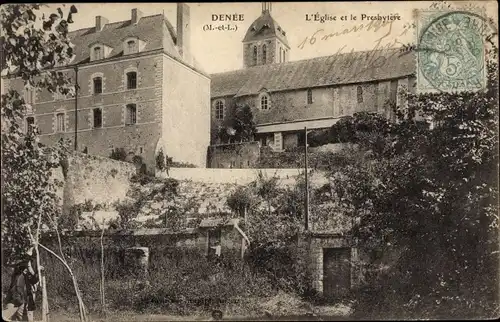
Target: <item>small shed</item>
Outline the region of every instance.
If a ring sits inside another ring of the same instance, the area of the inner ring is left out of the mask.
[[[239,226],[240,219],[208,218],[202,220],[198,228],[200,235],[205,236],[206,240],[206,252],[209,257],[230,256],[238,256],[243,258],[245,252],[250,243],[249,239]]]

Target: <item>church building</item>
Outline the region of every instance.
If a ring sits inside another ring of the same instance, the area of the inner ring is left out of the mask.
[[[227,127],[237,105],[250,105],[257,128],[256,140],[265,145],[272,147],[274,151],[281,151],[304,144],[304,128],[313,129],[324,129],[330,127],[341,118],[362,111],[378,112],[391,117],[391,111],[385,106],[389,100],[398,101],[398,91],[403,87],[413,92],[415,83],[415,56],[410,53],[402,53],[399,49],[338,53],[330,56],[294,61],[290,61],[291,51],[284,28],[272,17],[270,3],[262,3],[262,14],[250,25],[242,42],[243,56],[243,68],[235,71],[211,74],[211,144],[220,144],[224,143],[217,134],[221,128]]]
[[[202,167],[206,167],[206,153],[210,137],[210,78],[200,67],[192,55],[190,48],[190,13],[188,4],[177,4],[177,31],[163,14],[144,16],[139,9],[131,9],[130,20],[111,22],[103,16],[96,16],[94,26],[70,32],[69,37],[74,45],[74,56],[69,65],[54,68],[67,74],[71,81],[78,84],[77,96],[65,96],[45,90],[25,90],[24,97],[30,108],[25,118],[26,131],[30,129],[32,124],[36,124],[39,130],[41,143],[53,144],[64,138],[74,142],[76,137],[78,151],[108,157],[114,149],[123,149],[130,155],[140,157],[150,171],[155,171],[155,156],[160,148],[175,161],[189,163]],[[2,78],[3,88],[15,88],[23,92],[23,81],[13,78]]]

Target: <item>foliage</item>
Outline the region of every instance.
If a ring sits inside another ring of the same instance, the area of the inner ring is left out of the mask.
[[[256,132],[256,127],[255,123],[253,119],[253,114],[251,110],[250,106],[246,105],[240,105],[236,106],[234,117],[234,128],[236,132],[235,135],[235,141],[243,142],[247,142],[252,141]]]
[[[23,133],[24,117],[27,107],[23,98],[17,91],[12,89],[1,96],[2,135],[2,247],[5,257],[14,260],[24,252],[29,245],[28,227],[36,231],[35,220],[39,215],[54,217],[60,213],[58,198],[55,193],[56,185],[62,184],[51,179],[51,172],[59,166],[64,156],[66,148],[64,143],[53,147],[46,147],[40,144],[35,126]],[[3,55],[2,74],[8,77],[19,77],[23,82],[26,89],[45,88],[51,92],[58,91],[64,94],[74,91],[69,80],[60,72],[45,70],[57,63],[68,63],[72,56],[72,45],[67,37],[68,31],[68,24],[72,22],[72,16],[77,10],[72,5],[66,19],[61,9],[47,17],[40,15],[40,5],[34,4],[3,5],[0,11],[2,30],[1,42]]]
[[[197,166],[193,164],[186,162],[184,162],[172,161],[172,158],[169,158],[170,161],[169,162],[170,167],[177,168],[197,168]]]
[[[88,212],[97,211],[102,209],[102,205],[98,204],[94,205],[91,200],[85,200],[85,202],[83,203],[72,205],[69,212],[66,216],[59,216],[57,224],[59,230],[73,230],[77,228],[79,222],[83,219],[82,216],[83,212]]]
[[[226,202],[229,208],[235,213],[239,214],[240,216],[244,216],[245,211],[251,207],[252,201],[252,197],[251,193],[248,188],[239,186],[233,193],[229,195]]]
[[[127,155],[127,153],[123,147],[119,148],[115,148],[111,151],[110,158],[114,160],[122,161],[126,161],[128,153]]]
[[[348,161],[346,166],[332,169],[336,199],[341,203],[346,214],[358,219],[354,232],[364,246],[374,248],[380,247],[387,252],[396,249],[404,251],[388,271],[376,277],[371,295],[360,298],[359,309],[362,314],[368,312],[377,316],[404,318],[413,317],[489,317],[497,315],[498,283],[491,283],[498,279],[498,219],[497,215],[498,195],[498,132],[497,63],[489,63],[489,86],[486,91],[472,92],[407,95],[408,104],[396,107],[396,123],[391,123],[375,115],[365,113],[356,115],[333,127],[346,140],[359,143],[358,148],[345,155]],[[376,287],[383,282],[385,287]]]
[[[237,105],[235,108],[234,114],[229,115],[226,119],[223,126],[219,129],[217,135],[218,139],[222,142],[248,142],[252,141],[256,132],[256,125],[253,119],[253,114],[249,105],[246,104],[242,105]]]
[[[47,16],[39,11],[42,5],[36,4],[16,4],[2,7],[0,14],[3,33],[1,40],[5,66],[2,73],[9,76],[20,77],[28,88],[45,88],[52,92],[58,91],[64,94],[74,92],[69,79],[60,71],[49,70],[53,67],[69,63],[73,56],[73,45],[68,37],[68,27],[72,20],[73,14],[78,13],[76,8],[73,4],[65,15],[62,9],[58,7],[58,13],[53,13]]]

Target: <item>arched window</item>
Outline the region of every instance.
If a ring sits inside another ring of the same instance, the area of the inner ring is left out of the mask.
[[[312,90],[310,89],[308,89],[307,92],[307,104],[312,104],[313,102]]]
[[[268,94],[262,94],[262,96],[260,98],[260,106],[261,110],[269,110],[270,108],[270,99]]]
[[[362,103],[363,101],[363,90],[361,86],[357,86],[357,101],[358,103]]]
[[[280,46],[280,57],[279,61],[281,64],[282,60],[282,49]]]
[[[132,125],[137,123],[137,112],[136,105],[134,104],[128,104],[126,107],[126,119],[125,121],[126,125]]]
[[[127,84],[127,89],[136,89],[137,87],[137,73],[135,72],[128,72],[127,74],[126,72]]]
[[[267,61],[267,48],[265,44],[264,44],[262,48],[262,61],[264,65]]]
[[[221,100],[217,100],[215,104],[215,118],[218,120],[223,120],[224,116],[224,102]]]
[[[254,46],[253,49],[253,65],[257,65],[257,46]]]

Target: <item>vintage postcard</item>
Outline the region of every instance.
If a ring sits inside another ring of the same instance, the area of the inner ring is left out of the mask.
[[[2,222],[2,318],[7,321],[124,321],[285,320],[492,319],[500,316],[498,178],[498,4],[494,1],[349,1],[343,2],[97,3],[4,4],[0,8],[1,44]]]

